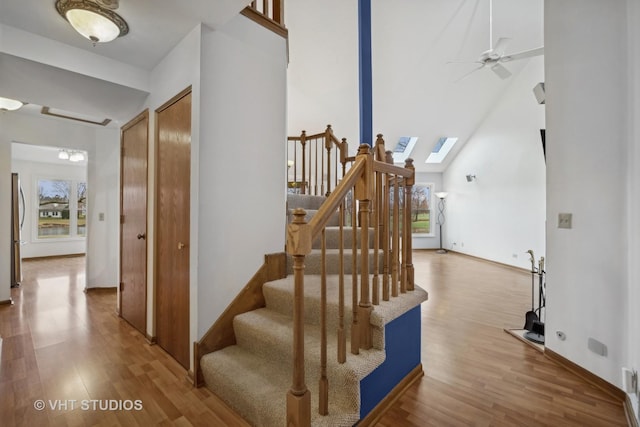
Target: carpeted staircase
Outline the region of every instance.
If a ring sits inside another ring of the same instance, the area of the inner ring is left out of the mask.
[[[203,356],[200,363],[206,386],[231,406],[251,424],[257,426],[286,426],[286,395],[292,383],[292,357],[293,339],[292,326],[293,274],[285,278],[265,284],[263,288],[266,307],[236,316],[233,323],[237,344]],[[338,283],[337,269],[338,221],[337,215],[326,230],[328,272],[327,281],[328,356],[329,416],[318,415],[318,391],[320,355],[320,263],[319,242],[314,242],[314,251],[306,258],[305,297],[305,380],[311,395],[312,426],[352,426],[362,418],[361,382],[379,367],[386,360],[385,343],[385,326],[417,306],[427,298],[426,292],[419,288],[376,306],[370,319],[373,329],[373,349],[361,350],[359,355],[347,354],[347,361],[343,364],[337,363]],[[307,210],[309,220],[324,201],[324,197],[288,195],[289,214],[295,208],[301,207]],[[351,320],[351,260],[345,261],[345,314],[344,325],[348,340]],[[345,227],[345,256],[350,256],[352,241],[351,229]]]

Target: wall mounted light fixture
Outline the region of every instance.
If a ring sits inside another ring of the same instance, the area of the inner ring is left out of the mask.
[[[467,177],[466,178],[467,182],[471,182],[475,180],[476,179],[476,175],[473,175],[469,174],[465,176]]]
[[[119,0],[56,0],[55,7],[59,14],[68,21],[73,28],[84,37],[90,40],[95,44],[109,42],[128,33],[129,29],[128,25],[125,20],[112,10],[118,9],[119,4]]]

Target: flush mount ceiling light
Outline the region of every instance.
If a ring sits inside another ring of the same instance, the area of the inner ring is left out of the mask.
[[[83,152],[79,151],[70,150],[64,149],[60,149],[58,153],[58,159],[63,160],[68,160],[72,162],[81,162],[85,160],[86,158]]]
[[[94,43],[105,43],[127,34],[129,30],[127,23],[117,14],[112,11],[118,8],[118,0],[56,0],[55,6],[59,14],[66,19],[73,28],[80,34]]]
[[[8,98],[0,97],[0,110],[7,111],[13,111],[17,110],[22,107],[24,103],[20,101]]]

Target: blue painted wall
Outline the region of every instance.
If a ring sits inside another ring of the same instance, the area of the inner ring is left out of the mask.
[[[387,324],[385,330],[385,339],[386,359],[378,368],[361,381],[360,387],[361,391],[361,402],[360,419],[364,418],[402,379],[421,363],[421,306],[419,305]]]

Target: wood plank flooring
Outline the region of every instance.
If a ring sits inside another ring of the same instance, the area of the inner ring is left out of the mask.
[[[149,426],[153,425],[204,426],[240,426],[247,425],[205,388],[194,389],[187,380],[185,370],[159,347],[149,345],[141,334],[115,314],[115,291],[96,291],[84,293],[84,258],[65,258],[25,262],[25,280],[20,288],[12,290],[13,306],[0,307],[0,426]],[[377,425],[385,426],[626,426],[623,408],[619,403],[544,357],[541,353],[504,332],[503,328],[520,328],[530,300],[530,277],[526,273],[451,253],[443,255],[425,251],[415,251],[416,282],[429,291],[430,299],[423,305],[422,318],[423,336],[422,357],[426,375],[408,390]],[[140,400],[141,410],[101,410],[99,404],[106,405],[113,400],[129,406]],[[40,398],[46,407],[39,412],[33,406]]]

